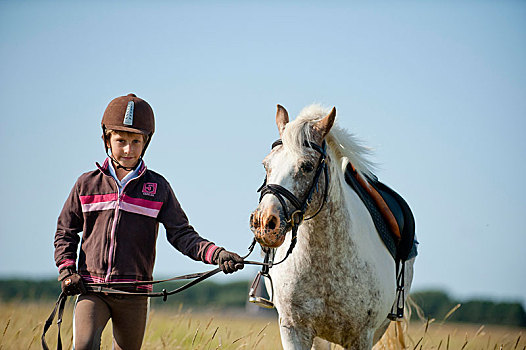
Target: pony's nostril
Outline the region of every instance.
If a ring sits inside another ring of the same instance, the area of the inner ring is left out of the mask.
[[[277,226],[277,221],[276,217],[271,217],[271,218],[268,223],[267,226],[270,230],[274,230]]]
[[[250,218],[250,222],[252,226],[252,227],[257,228],[259,227],[259,221],[257,215],[254,215],[254,213],[252,213]]]

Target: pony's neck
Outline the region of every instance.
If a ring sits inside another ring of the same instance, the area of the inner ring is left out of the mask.
[[[333,164],[330,169],[331,177],[331,181],[329,185],[329,193],[327,197],[327,201],[322,209],[317,216],[310,220],[303,223],[298,234],[299,243],[304,246],[303,249],[316,251],[326,255],[328,251],[335,254],[338,249],[355,245],[352,238],[349,234],[351,222],[350,212],[345,199],[345,194],[342,186],[346,185],[343,177]]]
[[[331,154],[330,170],[330,181],[328,198],[324,207],[316,217],[303,223],[298,234],[298,243],[304,249],[315,255],[322,254],[333,254],[337,255],[342,252],[353,255],[360,260],[370,260],[371,253],[383,255],[385,249],[379,238],[369,213],[361,200],[354,191],[350,190],[345,180],[345,176],[338,164],[338,159]]]

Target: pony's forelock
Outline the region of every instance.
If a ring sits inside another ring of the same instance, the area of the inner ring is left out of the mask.
[[[329,150],[344,170],[348,162],[351,162],[358,171],[367,175],[371,175],[376,165],[366,157],[372,153],[371,149],[367,147],[352,134],[337,125],[338,117],[325,139]],[[306,155],[307,150],[304,146],[305,141],[314,141],[312,133],[312,125],[326,116],[331,110],[318,104],[312,104],[302,109],[297,118],[286,125],[282,135],[283,144],[286,150],[291,153],[294,157],[300,158]]]

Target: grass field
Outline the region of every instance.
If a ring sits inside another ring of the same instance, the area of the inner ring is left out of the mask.
[[[151,311],[148,323],[143,349],[263,349],[271,350],[281,348],[276,317],[250,317],[240,313],[226,313],[206,314],[159,307]],[[412,323],[409,327],[406,345],[408,349],[526,349],[526,339],[521,335],[526,329],[491,326],[452,324],[436,322]],[[51,311],[53,303],[0,303],[0,349],[41,349],[40,340],[44,322]],[[64,349],[70,349],[72,338],[72,303],[67,303],[62,329],[62,338]],[[56,325],[54,324],[48,333],[46,339],[51,349],[56,348]],[[109,325],[103,334],[103,342],[102,349],[111,349],[111,325]]]

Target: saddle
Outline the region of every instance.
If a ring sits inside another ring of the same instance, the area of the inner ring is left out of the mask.
[[[395,261],[405,261],[417,256],[417,243],[415,239],[415,221],[411,209],[403,198],[388,186],[382,183],[373,174],[372,178],[364,176],[357,172],[353,165],[350,162],[347,166],[345,174],[345,180],[358,195],[368,210],[373,220],[375,226],[382,240]]]

